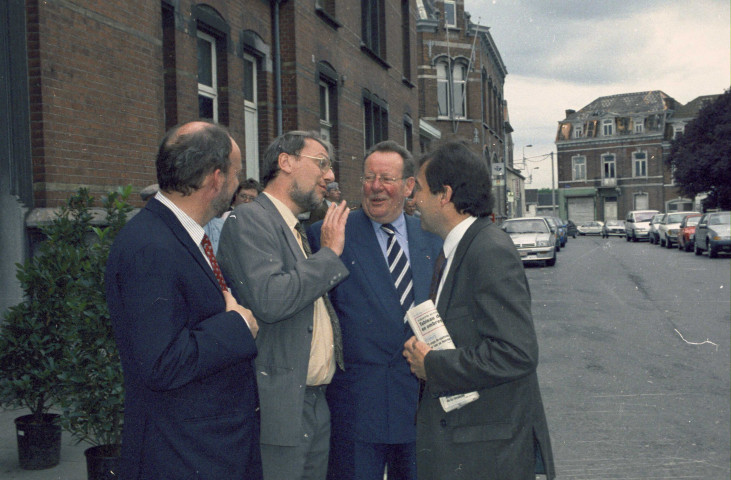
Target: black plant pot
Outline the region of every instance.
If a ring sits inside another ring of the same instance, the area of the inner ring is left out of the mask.
[[[40,423],[34,421],[34,415],[25,415],[15,419],[19,461],[21,468],[31,470],[39,470],[53,467],[59,464],[60,458],[61,436],[61,427],[58,422],[59,414],[44,414]]]
[[[102,445],[96,446],[86,449],[84,453],[87,461],[87,476],[88,480],[117,480],[119,477],[119,469],[121,461],[121,446],[117,444],[112,445]]]

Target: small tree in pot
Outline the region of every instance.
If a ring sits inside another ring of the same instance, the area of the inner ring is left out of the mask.
[[[40,244],[38,254],[18,266],[17,277],[24,292],[24,300],[6,312],[4,321],[0,328],[0,403],[7,407],[27,407],[32,414],[16,418],[20,464],[22,468],[31,469],[49,468],[59,463],[61,432],[57,415],[48,412],[58,402],[60,391],[58,377],[61,373],[65,346],[63,337],[64,325],[73,315],[74,306],[69,301],[79,296],[80,292],[77,280],[84,275],[83,266],[86,253],[86,236],[92,221],[90,210],[91,200],[85,193],[71,197],[51,224],[40,229],[46,239]]]
[[[126,187],[108,195],[104,200],[107,226],[90,228],[94,235],[83,271],[78,283],[85,293],[74,298],[72,308],[73,314],[69,321],[64,323],[62,334],[64,339],[63,372],[58,377],[62,384],[61,403],[63,411],[62,422],[64,429],[70,432],[80,441],[86,441],[95,446],[86,451],[88,474],[89,479],[113,478],[120,452],[124,394],[122,369],[113,334],[105,297],[104,276],[108,255],[115,236],[125,223],[132,208],[127,202],[132,187]]]

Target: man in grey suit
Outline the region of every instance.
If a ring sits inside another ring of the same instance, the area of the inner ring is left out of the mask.
[[[549,435],[537,377],[538,347],[531,312],[530,292],[520,257],[509,236],[492,223],[488,216],[492,209],[491,180],[485,163],[462,144],[452,142],[423,157],[416,179],[414,199],[421,214],[421,226],[444,239],[444,268],[440,278],[438,272],[433,281],[437,309],[456,347],[451,350],[433,350],[413,337],[404,345],[404,354],[414,373],[426,383],[417,414],[417,467],[420,480],[485,479],[534,480],[536,473],[545,473],[549,480],[555,476]],[[438,397],[471,392],[479,392],[479,399],[456,410],[444,412]]]
[[[278,137],[265,152],[263,170],[264,192],[253,201],[236,207],[225,223],[222,231],[218,257],[225,276],[229,279],[235,295],[253,311],[260,323],[257,347],[256,371],[261,410],[261,453],[265,480],[324,479],[327,470],[330,429],[330,416],[325,397],[325,388],[332,378],[337,365],[342,366],[342,346],[339,324],[326,293],[349,275],[339,256],[343,251],[345,225],[349,211],[344,203],[331,205],[323,221],[321,250],[312,255],[297,218],[298,214],[316,208],[323,200],[327,184],[335,179],[331,168],[331,146],[315,132],[293,131]]]

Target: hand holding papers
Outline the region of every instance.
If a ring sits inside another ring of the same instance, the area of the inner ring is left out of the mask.
[[[454,349],[455,346],[432,300],[428,300],[408,310],[406,314],[406,318],[417,339],[425,343],[433,349],[437,350]],[[479,398],[477,391],[445,397],[440,397],[440,402],[445,412],[457,409]]]

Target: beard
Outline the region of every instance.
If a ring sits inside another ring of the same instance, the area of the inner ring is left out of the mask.
[[[231,204],[231,201],[233,194],[229,193],[225,188],[212,201],[211,205],[215,213],[216,218],[220,216],[228,210]]]
[[[323,197],[319,197],[316,192],[316,187],[307,192],[302,190],[301,189],[295,180],[289,192],[290,198],[302,212],[312,211],[319,207],[323,203],[324,199]]]

